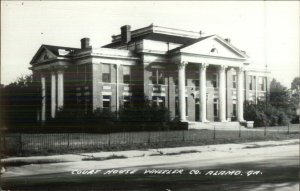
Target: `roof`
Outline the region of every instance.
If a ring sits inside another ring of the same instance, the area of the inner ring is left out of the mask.
[[[215,35],[210,35],[208,36],[199,38],[195,40],[194,40],[191,42],[182,46],[176,48],[169,51],[169,53],[171,53],[181,49],[189,46],[204,40],[210,37],[214,36]]]
[[[249,56],[244,52],[246,51],[243,51],[237,48],[230,43],[229,43],[225,40],[219,36],[217,35],[210,35],[208,36],[199,38],[188,44],[186,44],[182,46],[176,48],[169,51],[169,53],[173,53],[177,51],[192,45],[207,39],[213,37],[215,37],[220,40],[227,46],[233,50],[237,53],[244,57],[249,58]]]
[[[46,49],[51,52],[54,56],[64,56],[66,57],[71,55],[67,54],[72,51],[79,50],[81,49],[77,48],[67,47],[60,46],[48,45],[42,44],[41,46],[36,53],[32,59],[30,63],[30,64],[34,64],[33,63],[35,60],[40,54],[44,49]],[[61,52],[59,51],[62,50]],[[68,51],[66,52],[63,51]]]
[[[42,47],[44,47],[51,51],[53,53],[57,56],[62,56],[60,55],[59,54],[59,49],[62,49],[68,51],[80,50],[79,48],[67,47],[60,46],[48,45],[43,44]]]
[[[146,27],[131,31],[131,39],[130,43],[143,39],[147,39],[161,41],[174,43],[183,44],[191,43],[193,40],[197,39],[201,36],[199,32],[195,32],[191,31],[177,29],[171,28],[152,25]],[[122,45],[121,38],[121,34],[112,36],[113,39],[111,43],[104,46],[102,47],[106,47],[108,48],[120,45]]]

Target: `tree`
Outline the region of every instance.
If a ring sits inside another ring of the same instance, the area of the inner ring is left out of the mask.
[[[37,117],[37,108],[40,102],[40,98],[38,90],[38,86],[34,80],[33,75],[26,75],[20,77],[14,82],[2,88],[1,97],[2,102],[1,104],[1,108],[4,112],[4,123],[10,128],[21,126],[29,126],[33,125],[36,121]]]
[[[295,93],[300,94],[300,77],[295,77],[297,78],[294,78],[291,84],[291,89],[293,93]]]
[[[291,84],[291,95],[290,102],[292,109],[293,115],[292,119],[292,123],[299,123],[299,118],[296,114],[296,110],[299,106],[300,100],[300,77],[296,77],[296,79],[295,77]]]
[[[270,84],[269,102],[270,104],[276,108],[281,109],[288,109],[289,107],[289,96],[288,89],[279,82],[278,82],[274,79],[273,79]]]
[[[268,96],[268,99],[264,100],[258,100],[257,105],[250,102],[246,102],[245,105],[244,116],[246,120],[254,121],[254,126],[268,126],[287,125],[294,117],[293,105],[291,103],[291,98],[288,89],[279,82],[273,79],[270,85],[270,91]]]

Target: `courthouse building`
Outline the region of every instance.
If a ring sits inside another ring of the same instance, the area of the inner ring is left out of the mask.
[[[217,35],[204,36],[201,32],[195,32],[152,25],[132,31],[129,25],[121,27],[121,34],[112,36],[112,42],[100,48],[90,46],[89,38],[81,38],[81,48],[73,48],[60,46],[42,45],[33,58],[31,62],[34,78],[40,81],[41,88],[41,106],[38,112],[39,120],[44,121],[55,117],[58,111],[65,108],[81,110],[86,113],[91,112],[97,109],[104,110],[117,111],[123,107],[129,107],[132,103],[147,99],[149,103],[168,108],[173,118],[178,117],[180,121],[195,122],[221,122],[244,121],[243,114],[243,104],[245,100],[255,102],[259,99],[264,99],[269,88],[269,73],[266,69],[260,70],[253,68],[246,52],[234,47],[229,38],[225,39]]]

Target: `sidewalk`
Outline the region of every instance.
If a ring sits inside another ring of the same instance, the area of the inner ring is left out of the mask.
[[[295,144],[299,144],[299,139],[293,139],[289,140],[273,141],[251,142],[236,144],[220,144],[216,145],[196,146],[181,147],[171,148],[163,148],[143,150],[118,151],[102,152],[85,153],[71,154],[60,155],[44,156],[22,157],[13,157],[1,159],[2,166],[19,166],[23,164],[43,164],[65,162],[70,162],[87,161],[95,159],[99,161],[99,159],[103,160],[107,160],[117,158],[129,158],[142,157],[153,156],[174,155],[192,153],[199,153],[217,151],[239,150],[249,148],[267,147],[287,145]]]

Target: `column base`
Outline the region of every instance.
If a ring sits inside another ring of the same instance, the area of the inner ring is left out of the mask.
[[[200,121],[203,123],[209,123],[211,121],[205,119],[205,120]]]

